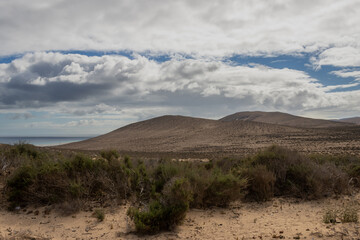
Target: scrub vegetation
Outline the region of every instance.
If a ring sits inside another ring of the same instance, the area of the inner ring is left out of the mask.
[[[278,146],[272,146],[246,158],[212,160],[208,162],[190,161],[183,162],[163,159],[158,160],[139,160],[124,156],[113,150],[90,154],[65,152],[37,148],[31,145],[20,143],[16,145],[3,147],[0,153],[0,166],[5,184],[4,192],[10,211],[20,206],[32,205],[67,204],[76,203],[76,210],[89,207],[95,203],[101,208],[109,204],[122,204],[127,201],[133,203],[127,212],[139,233],[151,234],[170,229],[182,222],[189,208],[226,207],[234,201],[268,201],[275,196],[292,197],[304,199],[318,199],[331,196],[349,193],[351,187],[359,187],[360,160],[352,156],[337,156],[315,155],[306,156]],[[324,222],[334,222],[338,216],[343,222],[357,221],[354,211],[346,210],[340,217],[330,210],[324,216]],[[105,216],[103,210],[97,210],[95,215],[102,222]]]

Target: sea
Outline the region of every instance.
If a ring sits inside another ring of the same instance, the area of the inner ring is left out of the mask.
[[[31,144],[37,146],[54,146],[69,143],[76,142],[88,139],[93,137],[95,136],[91,136],[87,137],[0,137],[0,143],[7,144],[11,144],[11,145],[19,143],[24,143]]]

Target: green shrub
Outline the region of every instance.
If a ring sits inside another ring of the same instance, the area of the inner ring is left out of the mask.
[[[132,162],[129,156],[125,156],[124,159],[124,163],[126,168],[131,169],[133,168]]]
[[[278,196],[285,196],[283,195],[310,199],[316,199],[336,194],[346,193],[348,190],[348,178],[347,174],[333,164],[329,162],[322,164],[317,163],[302,155],[296,152],[276,146],[273,146],[253,156],[252,166],[265,165],[267,169],[274,173],[276,178],[274,189],[274,194]]]
[[[25,165],[20,167],[11,175],[7,181],[7,190],[8,200],[14,204],[16,204],[20,203],[24,201],[26,196],[26,191],[29,186],[35,181],[36,174],[37,174],[35,169],[33,167]]]
[[[213,180],[210,184],[205,190],[205,193],[203,201],[205,207],[215,206],[224,207],[228,206],[230,202],[236,200],[240,200],[243,195],[244,195],[244,191],[243,191],[246,187],[247,181],[243,178],[239,178],[230,173],[228,174],[224,174],[220,172],[216,172]]]
[[[12,154],[15,155],[23,155],[33,159],[37,159],[41,155],[39,151],[32,145],[30,144],[25,143],[27,142],[20,142],[22,141],[18,142],[20,143],[14,144],[14,146],[11,150]]]
[[[167,161],[165,162],[159,163],[159,164],[156,168],[153,174],[154,184],[154,191],[157,192],[161,192],[165,184],[172,178],[178,175],[180,171],[180,164],[175,162]]]
[[[103,209],[97,208],[99,209],[95,209],[93,215],[96,219],[97,218],[99,222],[100,222],[104,221],[105,217],[105,213]]]
[[[64,169],[70,173],[74,173],[75,174],[78,172],[83,172],[91,170],[93,170],[95,166],[95,161],[93,160],[89,157],[82,154],[76,154],[74,158],[63,162],[63,165]],[[99,159],[98,162],[100,161]]]
[[[169,205],[175,205],[181,203],[187,205],[187,209],[189,207],[189,203],[192,199],[192,195],[193,195],[189,181],[185,178],[176,178],[176,177],[167,182],[163,189],[162,194],[162,201]]]
[[[70,182],[69,187],[69,191],[70,195],[74,198],[80,198],[83,191],[82,185],[76,182]]]
[[[357,208],[347,205],[340,209],[334,210],[336,209],[330,209],[325,212],[323,218],[324,223],[331,223],[335,224],[336,223],[338,219],[340,219],[342,223],[347,223],[352,222],[357,223],[358,221],[358,217]]]
[[[342,212],[340,218],[343,223],[353,222],[356,223],[358,222],[358,216],[357,209],[353,207],[345,207],[345,208]]]
[[[30,162],[30,164],[21,166],[8,178],[6,192],[9,200],[14,206],[20,202],[24,204],[33,203],[49,204],[75,200],[79,198],[91,200],[104,201],[109,198],[118,199],[125,199],[130,191],[127,185],[125,174],[118,160],[113,160],[110,164],[102,159],[94,160],[84,155],[75,155],[74,157],[56,162],[49,159],[41,161]]]
[[[182,174],[183,172],[183,177],[187,179],[190,183],[193,194],[193,197],[191,202],[190,203],[190,207],[201,208],[206,207],[206,203],[204,202],[206,198],[206,191],[214,180],[215,176],[215,174],[213,174],[213,168],[207,169],[207,166],[188,163],[183,166],[181,170]]]
[[[269,171],[266,166],[262,165],[258,165],[248,170],[247,175],[249,179],[248,184],[248,192],[247,197],[248,197],[257,201],[266,201],[271,199],[274,195],[274,187],[276,178],[273,172]]]
[[[159,199],[151,201],[146,207],[140,208],[142,209],[133,207],[128,210],[128,216],[134,221],[136,229],[139,233],[152,234],[156,233],[162,230],[168,230],[182,222],[186,215],[186,211],[188,210],[189,206],[189,202],[191,199],[191,194],[189,182],[185,179],[181,178],[176,178],[168,182],[164,187],[163,196]]]
[[[107,160],[110,161],[116,159],[118,159],[120,157],[119,153],[115,150],[109,150],[105,151],[101,151],[100,153],[101,157],[102,157]]]
[[[335,224],[337,220],[337,214],[335,210],[331,209],[327,210],[324,214],[323,218],[323,222],[327,224],[330,223]]]
[[[119,201],[131,197],[138,203],[144,204],[148,207],[133,208],[130,215],[137,224],[140,232],[151,232],[157,229],[165,229],[177,224],[185,213],[188,207],[209,207],[214,206],[225,207],[232,201],[241,200],[245,194],[250,200],[265,201],[271,199],[272,195],[299,197],[307,199],[314,199],[332,195],[346,193],[348,189],[348,174],[352,168],[354,179],[358,174],[360,164],[358,160],[343,158],[317,158],[317,160],[277,146],[273,146],[251,157],[240,159],[230,159],[214,160],[208,163],[196,162],[184,162],[161,160],[134,161],[128,157],[120,158],[115,150],[100,152],[101,158],[96,158],[83,154],[64,153],[68,155],[45,152],[28,145],[20,145],[8,148],[13,150],[13,155],[20,163],[7,179],[6,192],[9,202],[15,205],[34,203],[46,204],[80,202],[79,206],[86,206],[86,203],[95,201],[100,204],[115,200]],[[2,158],[6,158],[6,163],[13,159],[9,158],[11,150],[6,150],[6,154],[2,152]],[[172,189],[183,189],[183,192],[177,191],[173,192]],[[162,223],[164,219],[168,221],[168,225]],[[158,223],[151,225],[151,219]],[[179,204],[177,199],[182,199]]]

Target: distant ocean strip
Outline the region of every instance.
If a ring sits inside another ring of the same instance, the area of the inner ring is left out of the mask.
[[[52,146],[64,144],[69,143],[76,142],[84,140],[91,138],[92,137],[0,137],[0,143],[5,144],[11,144],[11,145],[19,143],[24,143],[31,144],[37,146]]]

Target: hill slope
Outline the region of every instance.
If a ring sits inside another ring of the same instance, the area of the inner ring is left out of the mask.
[[[308,128],[318,128],[337,127],[341,127],[354,125],[348,121],[347,123],[328,120],[316,119],[302,117],[296,116],[290,114],[278,112],[264,112],[256,111],[254,112],[239,112],[225,117],[220,119],[220,121],[249,121],[266,123],[275,124],[286,126]]]
[[[304,130],[294,128],[261,123],[237,121],[229,122],[197,118],[178,116],[163,116],[148,120],[131,124],[104,135],[83,141],[60,146],[60,148],[75,149],[97,150],[111,148],[126,151],[157,152],[200,151],[201,152],[223,150],[241,146],[241,147],[250,146],[255,141],[259,142],[259,138],[267,139],[271,136],[292,133],[304,133]]]
[[[303,152],[334,153],[352,153],[360,155],[360,127],[353,124],[331,122],[333,121],[307,119],[284,114],[275,113],[275,117],[266,120],[273,123],[279,122],[284,125],[256,122],[252,119],[263,119],[263,117],[251,115],[242,120],[231,120],[227,117],[221,120],[213,120],[179,116],[163,116],[131,124],[97,137],[79,142],[57,146],[58,149],[82,150],[94,150],[115,149],[121,152],[132,155],[143,156],[192,158],[196,156],[217,157],[233,155],[242,155],[256,152],[261,148],[276,144]],[[285,126],[284,124],[305,126],[309,128]],[[338,126],[334,128],[325,128],[325,126]],[[286,121],[278,116],[288,117]]]
[[[337,121],[348,123],[353,123],[357,125],[360,125],[360,117],[354,117],[352,118],[341,119]]]

